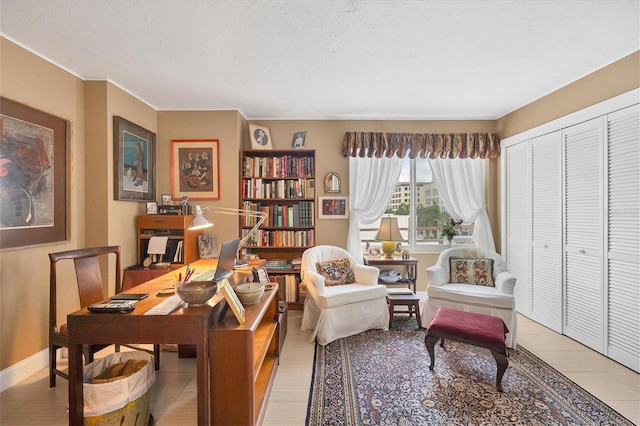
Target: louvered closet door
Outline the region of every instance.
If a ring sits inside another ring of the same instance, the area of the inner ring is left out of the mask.
[[[608,304],[607,355],[634,370],[640,372],[640,215],[640,107],[637,105],[609,115],[607,124],[608,156],[607,166],[608,174],[607,214],[608,248],[607,258]]]
[[[561,130],[553,133],[538,137],[531,141],[532,197],[532,207],[531,230],[532,234],[531,271],[531,318],[557,332],[562,333],[563,304],[562,249],[562,139]]]
[[[506,181],[507,193],[506,210],[507,236],[506,259],[509,271],[517,278],[514,294],[517,311],[529,317],[531,312],[530,301],[531,290],[530,277],[530,201],[529,142],[524,142],[506,148]]]
[[[600,352],[604,351],[603,337],[604,333],[604,291],[602,262],[603,244],[603,207],[602,203],[603,183],[603,118],[599,118],[564,129],[565,157],[565,307],[565,334]]]

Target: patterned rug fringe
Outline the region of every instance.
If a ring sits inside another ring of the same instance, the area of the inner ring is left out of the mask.
[[[496,364],[489,350],[455,342],[447,341],[444,349],[436,345],[435,370],[428,371],[429,357],[424,344],[424,330],[416,330],[414,318],[394,318],[394,325],[390,331],[372,330],[322,346],[316,344],[312,384],[307,411],[306,426],[333,425],[494,425],[498,424],[533,425],[634,425],[630,421],[521,346],[511,352],[509,365],[502,382],[505,393],[499,393],[495,387]]]

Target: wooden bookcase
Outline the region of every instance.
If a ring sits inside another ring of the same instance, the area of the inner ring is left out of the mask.
[[[168,236],[167,251],[165,255],[165,261],[171,262],[171,268],[177,268],[181,267],[185,264],[199,259],[198,242],[198,235],[202,235],[202,230],[198,230],[192,231],[188,230],[188,226],[193,217],[192,215],[143,215],[137,217],[137,258],[138,264],[142,264],[143,260],[147,257],[147,249],[149,242],[151,236]],[[169,247],[176,247],[180,240],[182,243],[182,250],[183,254],[181,262],[173,262],[173,259],[166,259],[173,250]]]
[[[256,254],[267,261],[267,265],[277,259],[286,261],[288,266],[280,268],[267,267],[271,278],[278,280],[280,289],[279,300],[288,302],[289,309],[301,309],[304,301],[304,291],[300,291],[299,265],[291,265],[292,260],[301,258],[304,250],[315,245],[315,184],[315,150],[242,150],[240,161],[241,167],[240,190],[241,208],[245,209],[266,211],[268,218],[245,245],[246,252]],[[247,235],[254,223],[250,218],[240,218],[241,235]]]
[[[245,306],[246,321],[241,326],[229,308],[224,318],[210,329],[210,371],[212,424],[221,425],[256,425],[262,423],[270,393],[276,374],[279,357],[279,315],[277,289],[265,292],[260,302],[256,304]]]

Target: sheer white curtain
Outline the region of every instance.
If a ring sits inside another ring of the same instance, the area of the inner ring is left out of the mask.
[[[347,249],[358,262],[363,263],[363,257],[359,227],[359,223],[366,225],[374,222],[384,214],[393,195],[402,169],[403,159],[395,156],[388,158],[349,157],[349,180],[350,202],[349,227],[347,239]]]
[[[429,160],[435,182],[439,191],[439,195],[446,209],[454,219],[462,219],[465,224],[475,223],[473,238],[479,248],[495,251],[495,245],[485,203],[485,175],[486,159],[444,159],[438,158]]]

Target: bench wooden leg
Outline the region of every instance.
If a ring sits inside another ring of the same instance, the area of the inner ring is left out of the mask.
[[[503,351],[490,350],[497,363],[497,373],[496,384],[498,392],[503,392],[502,381],[503,376],[508,366],[508,357],[505,350],[501,350]]]
[[[425,345],[429,354],[430,358],[430,364],[429,369],[433,371],[435,359],[434,347],[437,342],[439,338],[439,337],[426,334],[425,337]]]

